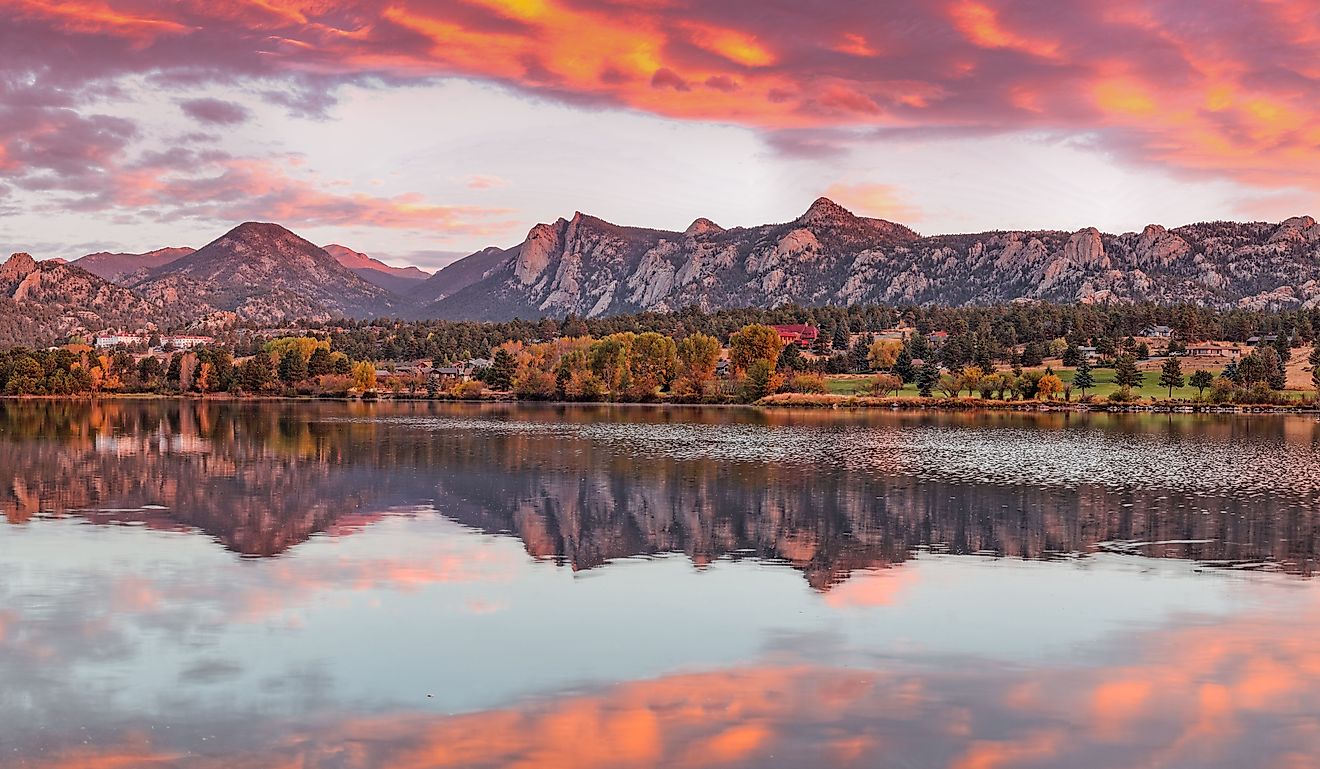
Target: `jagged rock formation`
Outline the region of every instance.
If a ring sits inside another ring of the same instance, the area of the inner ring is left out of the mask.
[[[52,339],[73,334],[84,334],[108,328],[126,327],[136,329],[148,318],[163,322],[178,321],[178,315],[146,300],[134,293],[75,266],[48,261],[39,263],[26,253],[16,253],[0,266],[0,344],[11,344],[40,339]]]
[[[239,319],[266,322],[283,322],[298,319],[327,320],[337,316],[366,317],[388,313],[397,308],[391,293],[362,279],[321,248],[276,224],[250,222],[242,224],[188,256],[153,270],[132,285],[136,291],[164,306],[191,298],[235,314]]]
[[[508,249],[489,247],[453,263],[429,278],[417,268],[393,268],[342,246],[318,247],[276,224],[244,223],[196,252],[176,257],[180,249],[166,249],[141,255],[95,254],[79,259],[137,292],[123,306],[156,308],[155,313],[137,317],[158,324],[168,318],[214,327],[240,320],[274,324],[348,316],[493,320],[675,310],[694,305],[706,310],[745,306],[881,304],[977,305],[1012,301],[1193,303],[1219,308],[1272,309],[1309,308],[1320,304],[1320,225],[1311,217],[1294,217],[1279,224],[1215,222],[1168,228],[1151,224],[1138,233],[1107,234],[1090,227],[1077,231],[1010,231],[924,237],[897,223],[856,216],[823,197],[793,222],[727,229],[701,217],[681,232],[619,226],[582,213],[532,228],[523,243]],[[30,332],[14,338],[48,342],[51,329],[109,327],[97,308],[109,310],[103,285],[71,293],[54,315],[89,311],[85,318],[27,324],[11,304],[0,306],[0,323]],[[145,260],[168,261],[145,270],[124,272]],[[47,261],[42,271],[63,266]]]
[[[101,252],[86,255],[75,260],[71,264],[109,281],[122,284],[129,282],[131,277],[141,275],[146,271],[166,265],[195,252],[196,249],[189,247],[167,247],[140,254]]]
[[[1214,222],[1168,229],[1152,224],[1141,232],[1109,235],[1090,227],[1076,232],[1022,231],[922,237],[900,224],[856,216],[823,197],[792,223],[726,229],[700,218],[682,233],[619,226],[582,214],[534,227],[521,245],[503,252],[488,249],[439,272],[430,282],[444,284],[449,270],[465,270],[467,280],[452,282],[445,294],[414,297],[434,300],[411,311],[415,317],[498,319],[572,313],[589,316],[647,310],[665,311],[695,305],[707,310],[747,305],[887,303],[983,304],[1019,300],[1070,302],[1193,302],[1217,307],[1272,308],[1312,306],[1320,301],[1320,227],[1311,217],[1298,217],[1279,224]],[[481,279],[465,262],[481,257]]]
[[[325,245],[323,249],[341,264],[366,281],[396,294],[405,294],[427,279],[432,275],[414,266],[398,267],[389,265],[365,254],[338,244]]]

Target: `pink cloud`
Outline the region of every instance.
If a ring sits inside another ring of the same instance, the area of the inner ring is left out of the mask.
[[[798,138],[775,146],[819,148],[860,136],[888,140],[1022,131],[1084,137],[1128,160],[1271,187],[1320,187],[1320,8],[1307,0],[1208,3],[1075,0],[1053,3],[1045,14],[1033,0],[957,0],[925,4],[843,0],[820,6],[735,2],[711,4],[561,0],[519,5],[488,0],[361,0],[206,2],[0,0],[9,17],[0,33],[0,48],[8,53],[0,69],[0,162],[45,166],[57,177],[80,165],[93,169],[122,151],[133,130],[81,113],[79,102],[123,75],[143,76],[165,90],[242,84],[297,113],[324,117],[341,83],[415,81],[447,77],[479,78],[576,104],[616,106],[669,117],[744,125],[774,137],[788,131]],[[57,126],[51,133],[33,132],[35,122]],[[28,187],[55,183],[36,173]]]
[[[184,101],[180,103],[180,107],[188,116],[201,123],[219,125],[235,125],[246,121],[250,115],[249,110],[241,105],[231,102],[218,99],[206,98],[199,98]]]

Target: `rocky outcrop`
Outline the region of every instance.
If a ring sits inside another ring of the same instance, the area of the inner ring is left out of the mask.
[[[1075,232],[1025,231],[922,237],[899,224],[856,216],[823,197],[793,222],[727,230],[700,218],[682,233],[617,226],[583,214],[534,227],[522,245],[505,253],[502,263],[487,262],[484,277],[435,302],[421,304],[410,312],[415,317],[498,319],[574,313],[582,315],[671,310],[694,305],[704,309],[785,304],[928,303],[959,305],[1013,301],[1198,303],[1216,307],[1273,308],[1304,306],[1320,301],[1320,227],[1311,217],[1296,217],[1280,224],[1215,222],[1169,229],[1152,223],[1139,233],[1111,235],[1090,227]]]
[[[136,330],[180,321],[183,313],[160,305],[71,264],[48,261],[39,262],[26,253],[16,253],[0,266],[0,344],[50,342],[69,335],[85,335],[109,328]]]

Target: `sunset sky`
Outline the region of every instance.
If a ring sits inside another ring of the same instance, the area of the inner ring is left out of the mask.
[[[45,257],[205,243],[243,220],[277,221],[319,243],[339,242],[393,261],[432,267],[488,244],[514,245],[531,225],[582,210],[618,223],[681,229],[699,215],[731,227],[792,219],[822,193],[863,214],[903,221],[923,233],[1094,226],[1113,232],[1215,219],[1277,219],[1320,211],[1320,3],[1310,0],[934,0],[930,2],[741,0],[248,0],[0,0],[0,249]]]

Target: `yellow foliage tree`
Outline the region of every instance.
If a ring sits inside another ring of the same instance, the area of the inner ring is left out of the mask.
[[[354,388],[362,392],[374,391],[377,385],[376,367],[374,363],[369,361],[362,361],[353,365],[351,371],[351,375]]]
[[[877,339],[871,343],[868,352],[868,361],[873,369],[884,370],[891,369],[895,364],[903,346],[900,341],[887,339]]]
[[[301,337],[281,337],[267,342],[263,349],[268,353],[272,354],[274,360],[280,360],[287,351],[296,350],[302,359],[303,363],[307,363],[315,350],[319,348],[329,351],[331,346],[329,340],[303,336]]]
[[[1064,391],[1064,384],[1059,376],[1052,374],[1047,374],[1040,379],[1037,385],[1037,394],[1039,398],[1047,400],[1054,400]]]
[[[684,395],[699,395],[704,394],[715,376],[720,358],[721,346],[717,338],[705,334],[697,333],[684,338],[677,346],[678,376],[674,384],[674,390]]]
[[[740,372],[747,372],[753,363],[763,360],[769,364],[769,370],[773,372],[783,345],[780,336],[776,330],[768,326],[757,324],[749,324],[730,336],[730,360],[735,369]]]

